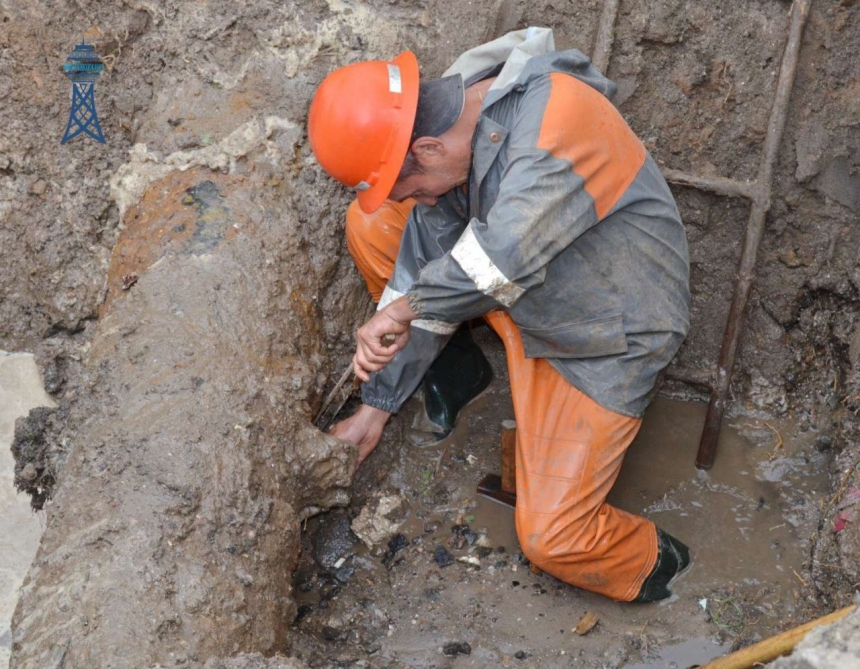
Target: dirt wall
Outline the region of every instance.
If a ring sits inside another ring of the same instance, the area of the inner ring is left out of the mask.
[[[301,357],[303,373],[286,416],[267,420],[305,426],[327,382],[347,362],[353,329],[367,305],[342,243],[342,217],[349,195],[319,173],[302,132],[313,88],[331,68],[356,60],[415,49],[428,76],[438,75],[460,51],[509,29],[534,24],[553,26],[559,48],[591,49],[600,10],[597,0],[567,3],[478,0],[472,3],[393,1],[347,2],[155,3],[133,0],[115,4],[0,0],[0,220],[0,349],[35,351],[47,383],[66,415],[49,448],[57,477],[66,459],[85,472],[95,439],[84,425],[93,418],[108,428],[116,396],[101,393],[100,381],[123,397],[119,376],[150,359],[110,348],[138,335],[110,333],[97,321],[106,295],[130,311],[148,283],[137,269],[110,272],[121,229],[156,197],[170,173],[198,170],[195,183],[183,182],[188,211],[206,210],[217,220],[218,202],[206,204],[207,188],[186,192],[210,180],[259,231],[258,246],[235,257],[234,271],[268,291],[271,301],[237,305],[237,315],[266,329],[263,336],[247,331],[248,340],[273,353]],[[860,5],[846,0],[813,4],[775,179],[774,202],[763,241],[738,368],[733,404],[767,412],[796,411],[824,437],[822,448],[857,448],[835,413],[847,392],[860,311],[858,125]],[[619,107],[662,165],[695,173],[751,179],[758,163],[788,22],[786,1],[744,2],[622,2],[608,74],[620,84]],[[674,188],[692,245],[693,330],[678,359],[682,367],[705,368],[716,359],[748,209],[747,202]],[[59,146],[68,111],[70,85],[59,70],[62,61],[84,30],[108,66],[95,88],[106,145],[83,139]],[[75,518],[60,489],[50,511],[54,528]],[[245,396],[230,411],[268,415]],[[193,392],[192,378],[176,371],[175,393]],[[205,292],[181,291],[180,298],[210,299],[215,284],[204,282]],[[140,281],[125,291],[117,284],[134,273]],[[150,258],[135,258],[128,268],[149,267]],[[246,336],[240,325],[231,323],[235,338]],[[117,488],[103,499],[119,503]],[[164,257],[182,255],[167,244]],[[120,459],[132,469],[137,455]]]
[[[307,418],[308,400],[318,388],[322,338],[311,336],[320,320],[312,300],[310,259],[300,254],[296,217],[272,215],[271,171],[258,165],[253,173],[224,176],[200,169],[169,173],[149,186],[139,203],[129,209],[108,276],[108,295],[88,357],[78,411],[86,410],[87,419],[77,427],[70,454],[58,477],[42,542],[25,584],[13,624],[13,667],[175,666],[244,651],[270,654],[289,651],[288,628],[295,614],[290,581],[299,549],[300,522],[313,513],[347,501],[356,455],[352,448],[313,429]]]

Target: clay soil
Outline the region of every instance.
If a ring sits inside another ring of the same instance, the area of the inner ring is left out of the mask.
[[[380,448],[355,475],[348,506],[307,521],[289,612],[293,652],[311,666],[626,666],[695,663],[848,603],[860,577],[860,427],[860,104],[860,5],[850,0],[814,1],[806,29],[788,120],[775,170],[774,188],[731,395],[731,413],[717,468],[704,478],[691,469],[702,414],[702,390],[668,379],[616,488],[617,501],[689,539],[698,560],[672,602],[643,608],[612,604],[532,572],[519,554],[508,511],[477,502],[473,489],[483,473],[498,470],[499,422],[512,417],[500,344],[483,327],[476,330],[497,371],[492,391],[467,413],[450,444],[417,451],[403,439],[411,417],[407,410],[392,423]],[[263,345],[308,352],[299,385],[290,389],[289,424],[305,427],[351,356],[351,333],[370,308],[343,244],[343,214],[350,197],[320,172],[309,151],[304,128],[311,92],[330,69],[349,62],[415,50],[426,76],[438,76],[461,51],[511,29],[540,24],[555,28],[557,46],[591,52],[602,4],[597,0],[515,2],[511,0],[429,0],[192,2],[0,2],[0,350],[35,352],[47,388],[60,407],[21,426],[21,482],[51,511],[51,489],[92,416],[107,411],[86,367],[107,295],[123,292],[109,272],[126,215],[159,178],[193,167],[265,192],[265,222],[290,221],[280,247],[297,255],[303,278],[292,293],[279,288]],[[777,0],[621,2],[608,75],[620,84],[616,104],[662,166],[699,174],[752,180],[758,167],[787,29],[789,3]],[[693,316],[691,333],[672,370],[708,370],[718,355],[749,207],[746,201],[673,186],[691,244]],[[84,32],[108,64],[95,94],[107,145],[84,139],[59,145],[68,114],[69,86],[60,64]],[[348,525],[380,490],[403,499],[398,531],[372,549],[357,543]],[[571,631],[587,611],[597,614],[601,622],[584,637]],[[137,511],[114,499],[114,511],[130,523]],[[455,561],[441,567],[436,548],[442,547]],[[275,254],[270,261],[290,265],[291,257]]]

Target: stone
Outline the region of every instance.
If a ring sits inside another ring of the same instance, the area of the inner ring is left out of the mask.
[[[396,533],[402,523],[403,498],[398,495],[380,493],[371,498],[352,522],[352,531],[370,548],[386,541]]]

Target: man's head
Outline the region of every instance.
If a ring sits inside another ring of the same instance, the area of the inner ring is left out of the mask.
[[[417,60],[408,50],[390,62],[370,61],[340,68],[328,76],[317,90],[309,115],[309,134],[312,147],[319,162],[330,175],[342,183],[357,190],[359,203],[364,211],[371,213],[387,199],[403,200],[412,197],[425,204],[435,204],[436,198],[466,180],[471,157],[470,134],[466,137],[457,127],[465,102],[462,78],[458,75],[419,84]]]

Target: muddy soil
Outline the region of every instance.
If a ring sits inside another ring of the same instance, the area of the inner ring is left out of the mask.
[[[660,398],[649,410],[642,430],[631,448],[609,501],[624,509],[643,514],[692,547],[693,568],[677,583],[673,599],[656,605],[618,604],[533,572],[518,547],[511,508],[476,496],[476,485],[484,474],[500,470],[500,422],[513,418],[501,343],[484,327],[477,331],[497,375],[490,392],[468,409],[453,438],[436,448],[418,449],[404,441],[407,412],[389,429],[385,441],[358,471],[351,506],[310,520],[295,581],[299,608],[297,653],[311,666],[432,667],[501,666],[560,667],[688,667],[718,656],[737,646],[770,636],[804,617],[802,571],[814,534],[819,502],[828,497],[828,456],[815,449],[815,435],[791,419],[740,418],[732,422],[721,438],[719,462],[707,475],[694,469],[693,462],[705,406]],[[387,536],[369,549],[350,530],[350,522],[381,494],[399,499]],[[574,633],[579,620],[589,611],[601,619],[585,637]]]
[[[92,382],[93,341],[106,298],[125,292],[118,283],[138,272],[110,273],[124,215],[138,204],[148,188],[172,172],[196,169],[231,181],[245,176],[244,188],[265,193],[265,221],[286,220],[289,254],[271,256],[273,263],[296,266],[306,279],[288,305],[268,312],[262,346],[278,348],[286,340],[309,343],[318,357],[287,417],[303,427],[351,353],[351,333],[367,305],[358,277],[345,254],[341,222],[349,195],[322,176],[310,155],[303,132],[308,102],[315,86],[332,67],[365,58],[388,57],[407,47],[417,52],[426,75],[436,76],[463,50],[512,28],[535,24],[554,27],[558,47],[591,50],[601,3],[594,1],[517,3],[509,0],[314,2],[100,3],[0,0],[0,226],[0,349],[33,351],[62,418],[42,433],[35,490],[45,492],[86,435],[87,420],[109,409]],[[775,178],[773,205],[762,245],[731,405],[759,422],[784,416],[830,460],[830,484],[798,583],[810,606],[829,608],[851,597],[860,550],[860,522],[853,516],[860,443],[857,427],[860,351],[860,227],[856,226],[860,188],[860,5],[850,0],[813,3]],[[748,179],[756,172],[788,22],[788,3],[766,0],[744,3],[667,0],[649,2],[622,2],[608,74],[621,85],[616,103],[662,165],[695,173]],[[717,357],[748,209],[747,202],[675,188],[691,244],[693,327],[676,363],[683,368],[706,369]],[[70,86],[59,65],[83,32],[108,64],[95,89],[106,145],[83,140],[58,145],[67,118]],[[351,491],[360,505],[380,481],[361,473]],[[668,382],[664,390],[674,397],[701,398],[698,389]],[[188,203],[219,219],[203,188]],[[426,585],[403,579],[397,583],[417,598]],[[113,511],[125,504],[119,492],[107,502]],[[183,300],[195,294],[181,283],[174,288]],[[263,250],[247,264],[263,269]],[[444,490],[448,469],[430,488]],[[48,513],[64,514],[56,499]]]
[[[314,512],[346,503],[356,457],[355,449],[315,430],[307,421],[308,401],[318,391],[321,348],[320,337],[294,338],[287,333],[318,328],[318,315],[304,296],[315,289],[309,258],[299,259],[295,218],[271,216],[271,169],[260,163],[254,171],[225,176],[198,169],[170,173],[147,188],[140,202],[128,210],[108,275],[107,294],[85,369],[88,419],[80,426],[56,481],[41,545],[23,587],[13,622],[12,667],[171,667],[244,652],[289,652],[288,624],[296,614],[289,583],[299,545],[301,522]],[[24,450],[20,432],[16,451]]]

